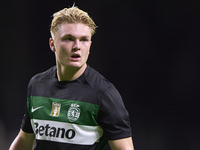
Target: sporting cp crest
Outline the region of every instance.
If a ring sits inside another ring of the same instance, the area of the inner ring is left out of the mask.
[[[52,104],[52,109],[50,115],[53,116],[58,117],[60,113],[61,104],[54,102]]]
[[[69,108],[67,116],[69,121],[72,122],[76,121],[79,117],[80,115],[80,110],[79,105],[75,104],[71,104],[71,107]]]

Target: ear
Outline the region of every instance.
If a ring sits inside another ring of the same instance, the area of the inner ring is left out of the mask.
[[[52,51],[55,52],[56,51],[54,41],[51,37],[49,40],[49,45]]]

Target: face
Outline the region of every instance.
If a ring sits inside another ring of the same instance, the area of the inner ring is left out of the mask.
[[[57,30],[55,34],[54,32],[53,38],[50,38],[50,45],[51,49],[55,52],[57,66],[58,65],[61,67],[69,68],[73,67],[80,68],[86,65],[86,62],[88,58],[90,50],[91,42],[91,32],[90,28],[86,25],[81,23],[64,23],[59,26],[58,32]]]

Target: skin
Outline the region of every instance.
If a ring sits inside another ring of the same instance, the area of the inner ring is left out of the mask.
[[[62,24],[61,24],[57,32],[53,34],[52,33],[52,38],[50,38],[49,43],[51,49],[55,54],[56,59],[57,71],[58,80],[61,81],[69,81],[77,79],[85,70],[87,66],[87,64],[86,63],[90,52],[91,40],[91,31],[89,27],[88,26],[81,23],[75,23],[71,24],[66,23]],[[35,139],[35,135],[32,133],[27,133],[21,130],[11,145],[9,150],[33,150]],[[132,138],[130,137],[126,138],[117,140],[110,140],[108,141],[110,146],[112,150],[134,150],[133,145]]]
[[[128,138],[121,139],[115,140],[110,140],[108,141],[110,146],[111,150],[134,150],[133,142],[132,141],[132,137],[130,137]]]
[[[79,77],[84,71],[87,66],[86,62],[88,58],[90,52],[91,40],[91,31],[89,27],[81,23],[75,23],[71,24],[66,23],[62,24],[61,24],[59,29],[53,36],[49,41],[51,50],[55,52],[56,62],[58,70],[57,69],[58,80],[61,81],[68,81],[73,80]],[[80,56],[77,58],[73,58],[73,56]]]
[[[32,150],[34,149],[35,135],[34,133],[27,133],[21,130],[20,131],[19,133],[13,142],[12,143],[9,149],[10,150]]]

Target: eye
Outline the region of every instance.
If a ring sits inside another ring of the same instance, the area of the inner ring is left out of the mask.
[[[74,38],[70,36],[66,36],[62,38],[62,41],[74,41]]]
[[[90,40],[88,38],[83,38],[79,40],[85,42],[88,41]]]
[[[72,37],[68,37],[64,39],[67,41],[73,41],[73,38]]]

